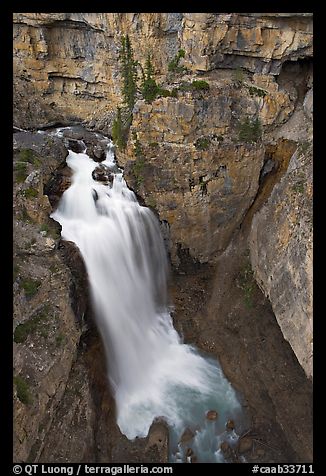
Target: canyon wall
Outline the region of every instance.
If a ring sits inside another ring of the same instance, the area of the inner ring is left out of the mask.
[[[82,123],[90,130],[111,134],[112,121],[122,100],[119,55],[122,35],[129,35],[136,59],[144,66],[147,54],[151,52],[157,84],[174,94],[148,103],[138,94],[126,149],[116,151],[118,163],[124,167],[127,183],[145,204],[153,209],[160,219],[174,269],[182,270],[185,263],[215,266],[223,254],[229,254],[236,234],[245,230],[253,276],[270,303],[280,328],[308,377],[312,377],[312,138],[313,88],[312,59],[312,14],[308,13],[39,13],[14,13],[14,126],[31,130],[58,124]],[[78,306],[74,298],[79,285],[66,261],[74,252],[67,244],[58,249],[58,231],[48,217],[51,208],[43,187],[62,165],[67,152],[60,141],[36,133],[27,139],[17,132],[14,144],[14,228],[16,271],[14,285],[15,298],[14,329],[15,377],[15,428],[18,459],[36,461],[48,458],[45,441],[53,443],[60,424],[60,413],[71,407],[70,420],[81,431],[83,421],[87,428],[84,447],[72,450],[87,460],[91,446],[92,458],[107,458],[92,440],[98,398],[109,416],[111,409],[102,390],[94,397],[87,379],[86,357],[79,357],[83,332],[82,317],[86,311],[86,301]],[[168,65],[182,48],[181,71],[170,71]],[[27,405],[17,397],[17,388],[29,395],[34,390],[38,396]],[[67,442],[64,437],[56,450],[56,458],[65,461]],[[98,429],[98,443],[102,437],[110,448],[110,436]],[[193,81],[205,81],[204,85],[193,86]],[[222,306],[214,309],[211,314],[222,312]],[[213,297],[221,288],[213,288]]]

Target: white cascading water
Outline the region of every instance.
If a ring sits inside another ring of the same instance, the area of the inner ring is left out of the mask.
[[[74,242],[80,250],[86,264],[97,323],[105,345],[111,386],[115,397],[117,412],[117,422],[122,433],[130,439],[146,436],[155,417],[163,417],[170,427],[170,462],[186,461],[185,450],[191,447],[199,462],[224,462],[223,455],[219,448],[222,440],[232,445],[238,440],[235,431],[226,431],[225,424],[229,418],[236,418],[240,415],[241,407],[234,390],[224,376],[217,361],[203,356],[192,346],[184,344],[174,328],[167,304],[166,278],[167,270],[167,258],[157,219],[150,209],[139,205],[133,192],[127,188],[122,173],[115,164],[112,147],[109,143],[106,159],[102,164],[115,171],[112,185],[100,183],[92,178],[92,171],[99,165],[84,153],[69,152],[67,163],[73,172],[72,185],[64,192],[57,209],[51,216],[62,225],[62,238]],[[179,443],[182,434],[187,427],[195,433],[194,438],[185,445]],[[216,421],[207,420],[206,413],[210,410],[217,410],[218,416]]]

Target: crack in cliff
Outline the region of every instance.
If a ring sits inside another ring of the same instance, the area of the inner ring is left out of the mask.
[[[260,174],[258,190],[250,206],[246,212],[239,226],[240,229],[246,230],[250,228],[254,214],[260,210],[261,208],[267,201],[271,195],[275,185],[279,182],[286,172],[291,158],[297,148],[297,143],[293,141],[285,139],[279,139],[276,144],[265,144],[265,159]],[[271,170],[264,175],[263,173],[268,161],[271,161]]]

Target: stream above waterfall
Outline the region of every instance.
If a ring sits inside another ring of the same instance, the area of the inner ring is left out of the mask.
[[[62,196],[57,209],[50,216],[62,225],[62,239],[76,243],[86,264],[93,307],[106,352],[109,382],[116,402],[117,423],[122,433],[131,440],[146,436],[153,421],[161,417],[169,427],[170,462],[225,462],[221,446],[224,441],[231,447],[236,445],[239,437],[232,423],[242,419],[242,410],[239,398],[229,382],[225,377],[217,360],[202,354],[194,346],[184,343],[181,337],[173,327],[167,289],[168,262],[158,220],[150,209],[139,204],[134,193],[127,187],[122,170],[117,167],[112,144],[109,140],[105,160],[99,164],[88,156],[86,145],[81,153],[70,151],[66,161],[72,172],[72,183]],[[102,170],[101,181],[97,180],[96,170]],[[54,132],[60,136],[62,129]]]

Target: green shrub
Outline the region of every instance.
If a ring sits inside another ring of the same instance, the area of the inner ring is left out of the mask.
[[[153,77],[154,75],[154,69],[151,60],[150,54],[148,54],[145,65],[145,71],[143,77],[143,81],[141,87],[141,92],[143,97],[147,103],[151,103],[158,96],[160,89]]]
[[[112,139],[119,149],[124,150],[126,146],[127,140],[127,136],[129,129],[129,123],[126,127],[122,119],[122,112],[120,107],[117,108],[117,113],[116,117],[113,122],[112,127]]]
[[[28,384],[25,379],[24,379],[20,376],[18,375],[14,377],[14,383],[16,388],[17,394],[18,399],[24,404],[28,404],[32,402],[32,399],[29,391],[29,387]]]
[[[249,260],[241,269],[237,278],[237,283],[238,287],[242,290],[244,298],[245,306],[249,309],[253,307],[253,295],[255,287],[255,283],[253,270],[252,269]]]
[[[177,88],[173,88],[171,91],[167,89],[161,88],[159,88],[159,90],[158,94],[163,97],[174,97],[176,98],[178,94],[178,92]]]
[[[195,146],[197,150],[206,150],[209,148],[210,144],[210,139],[207,137],[201,137],[197,139],[195,143]]]
[[[297,193],[301,193],[300,194],[304,193],[305,188],[304,187],[304,182],[300,181],[298,182],[292,186],[292,190]]]
[[[43,337],[47,337],[47,333],[43,332],[47,329],[43,327],[45,320],[46,322],[49,316],[50,307],[46,304],[37,314],[37,315],[19,325],[15,328],[14,335],[14,342],[18,343],[22,343],[26,341],[27,337],[38,330]]]
[[[38,197],[38,190],[34,188],[29,188],[24,191],[24,196],[27,198],[34,198]]]
[[[143,97],[147,103],[151,103],[154,99],[155,100],[158,95],[160,91],[160,90],[156,82],[153,78],[147,78],[149,79],[145,79],[142,85],[141,92]]]
[[[59,333],[56,337],[56,346],[59,347],[61,346],[64,341],[64,335],[60,333],[60,335]]]
[[[193,89],[201,91],[205,91],[209,90],[209,85],[206,81],[202,80],[196,80],[192,81],[191,85]]]
[[[133,51],[130,40],[128,35],[123,36],[121,40],[121,46],[119,58],[121,63],[122,87],[122,94],[124,103],[131,112],[136,101],[137,87],[137,78],[138,80],[137,67],[138,63],[134,60]]]
[[[244,71],[240,68],[236,68],[238,69],[234,70],[233,75],[234,81],[236,86],[239,87],[243,84],[245,77]]]
[[[258,117],[257,117],[253,119],[247,118],[242,122],[239,125],[239,140],[241,141],[250,143],[257,142],[261,139],[262,133],[262,129],[260,121]]]
[[[24,290],[26,297],[30,297],[34,296],[37,292],[39,287],[40,287],[41,283],[40,281],[31,279],[32,278],[25,278],[25,279],[21,281],[21,286]]]
[[[145,164],[145,160],[143,158],[141,159],[137,159],[134,163],[132,167],[132,171],[135,177],[137,185],[140,186],[142,185],[144,181],[143,172]]]
[[[21,220],[27,223],[33,223],[33,221],[32,217],[29,216],[27,210],[25,206],[22,207],[19,217],[20,219]]]
[[[185,57],[185,50],[181,49],[180,48],[178,52],[175,56],[169,63],[168,66],[168,71],[170,72],[177,73],[181,73],[186,71],[186,68],[182,66],[179,66],[180,59]]]
[[[40,165],[41,162],[40,161],[35,154],[33,150],[29,149],[21,149],[19,153],[19,160],[26,163],[27,162],[33,165]]]
[[[42,224],[40,228],[40,231],[46,231],[44,232],[49,233],[49,231],[50,229],[48,224]]]
[[[268,91],[263,90],[263,89],[252,86],[249,86],[248,88],[250,96],[257,96],[262,97],[266,96],[267,92]]]
[[[17,162],[14,167],[14,171],[16,172],[16,181],[17,183],[21,183],[24,182],[28,175],[26,163],[21,162]]]

